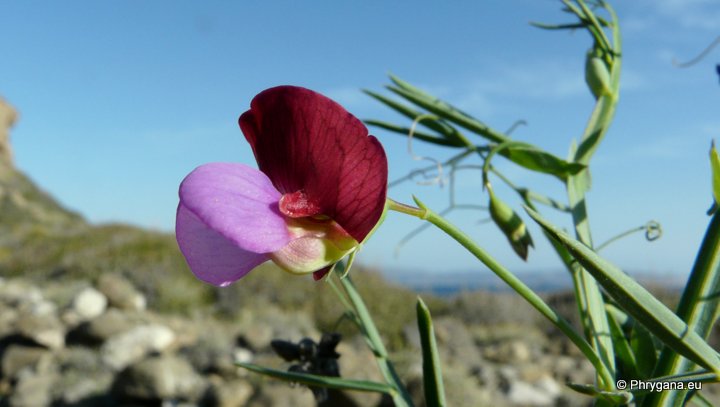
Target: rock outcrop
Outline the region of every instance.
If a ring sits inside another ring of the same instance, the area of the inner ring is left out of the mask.
[[[16,121],[18,115],[16,110],[8,103],[4,99],[0,97],[0,165],[5,164],[11,168],[13,165],[13,160],[12,151],[9,138],[10,130]]]
[[[12,246],[12,242],[22,239],[24,234],[31,232],[50,232],[59,231],[66,232],[84,223],[79,215],[65,208],[14,166],[12,150],[10,139],[10,132],[18,117],[17,111],[7,102],[0,97],[0,264],[3,260],[3,247]]]

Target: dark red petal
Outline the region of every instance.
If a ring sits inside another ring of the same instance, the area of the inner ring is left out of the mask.
[[[313,277],[314,281],[319,281],[325,277],[330,271],[332,269],[333,265],[331,265],[316,271],[313,273]]]
[[[372,136],[368,136],[368,131],[362,122],[350,114],[340,105],[326,97],[305,88],[286,86],[280,86],[263,91],[252,100],[251,109],[241,115],[239,122],[244,135],[251,145],[260,169],[268,176],[279,191],[284,194],[304,193],[308,201],[320,208],[320,214],[330,217],[346,230],[358,243],[363,240],[378,221],[384,208],[387,182],[387,161],[382,145]]]

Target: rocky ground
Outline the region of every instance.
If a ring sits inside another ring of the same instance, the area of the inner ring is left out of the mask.
[[[202,315],[182,317],[161,314],[147,310],[145,296],[120,274],[105,274],[94,285],[86,281],[34,284],[18,278],[0,280],[0,394],[6,395],[2,402],[6,406],[135,405],[281,406],[312,406],[316,404],[309,389],[264,378],[235,367],[234,360],[284,368],[288,365],[273,353],[269,345],[272,339],[299,340],[305,336],[318,340],[321,334],[306,313],[291,313],[272,307],[243,314],[231,321]],[[567,355],[563,346],[556,346],[541,332],[517,326],[468,327],[456,318],[445,316],[435,320],[450,405],[515,405],[538,406],[587,404],[587,400],[566,390],[565,381],[584,383],[593,381],[592,367],[576,355]],[[341,373],[345,378],[381,380],[372,357],[358,336],[343,339],[339,347]],[[408,348],[393,355],[418,404],[422,406],[421,365],[418,352],[419,340],[414,326],[408,325],[403,330]],[[384,403],[378,395],[357,393],[342,394],[344,406],[375,406]]]

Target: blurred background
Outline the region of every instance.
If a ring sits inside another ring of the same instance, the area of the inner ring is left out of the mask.
[[[554,1],[519,1],[507,2],[456,2],[439,8],[430,4],[337,3],[328,1],[311,7],[293,2],[198,3],[188,2],[77,3],[73,7],[39,2],[5,3],[0,21],[0,46],[4,55],[0,70],[0,93],[22,113],[12,137],[17,165],[63,203],[93,222],[122,222],[172,232],[179,183],[186,174],[202,163],[224,160],[255,165],[250,149],[237,126],[237,119],[258,91],[280,84],[303,85],[336,99],[356,116],[407,123],[359,90],[382,91],[390,72],[451,102],[493,127],[504,130],[520,119],[529,124],[516,130],[513,137],[535,143],[564,158],[571,140],[580,136],[594,103],[583,81],[584,54],[591,42],[586,32],[550,32],[531,27],[528,22],[560,23],[571,20]],[[691,68],[679,69],[671,62],[690,60],[720,34],[720,8],[712,1],[643,1],[617,3],[623,30],[624,63],[621,100],[615,121],[592,166],[593,186],[589,196],[590,215],[597,243],[654,218],[663,224],[664,238],[649,245],[639,234],[607,248],[605,255],[629,271],[687,274],[706,224],[705,211],[710,204],[708,148],[720,129],[717,113],[720,90],[714,64],[720,60],[716,51]],[[410,242],[398,257],[393,254],[396,243],[418,223],[393,214],[359,259],[387,271],[420,270],[436,273],[477,271],[474,259],[437,232],[429,231]],[[484,212],[459,212],[451,218],[467,226],[466,230],[513,269],[533,272],[558,270],[560,264],[541,238],[527,265],[517,259],[493,224],[474,224],[488,216]],[[407,152],[405,139],[373,128],[390,156],[391,180],[427,164],[413,161]],[[413,192],[438,210],[446,206],[448,190],[409,184],[390,192],[394,199],[407,202]],[[505,170],[514,180],[565,201],[562,185],[511,166]],[[466,172],[458,178],[458,201],[487,204],[478,172]],[[416,144],[416,153],[442,159],[452,153]]]

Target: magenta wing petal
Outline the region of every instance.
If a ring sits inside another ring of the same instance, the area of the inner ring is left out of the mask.
[[[267,254],[251,252],[238,247],[218,232],[210,228],[193,213],[180,203],[178,208],[176,222],[176,236],[178,244],[192,272],[201,280],[217,286],[226,286],[236,281],[244,276],[257,266],[269,259]]]
[[[281,86],[263,91],[253,99],[250,110],[241,115],[239,122],[244,135],[251,145],[260,169],[270,178],[277,189],[283,194],[292,194],[302,190],[310,203],[320,208],[320,214],[328,216],[338,223],[359,243],[363,240],[378,221],[384,208],[387,184],[387,161],[383,148],[360,121],[335,102],[313,91],[301,87]]]
[[[202,280],[215,284],[227,284],[241,277],[268,258],[268,253],[278,250],[287,244],[291,239],[286,223],[278,208],[280,195],[265,174],[242,164],[214,163],[198,167],[185,178],[180,187],[180,200],[176,222],[176,235],[179,246],[193,272]]]

